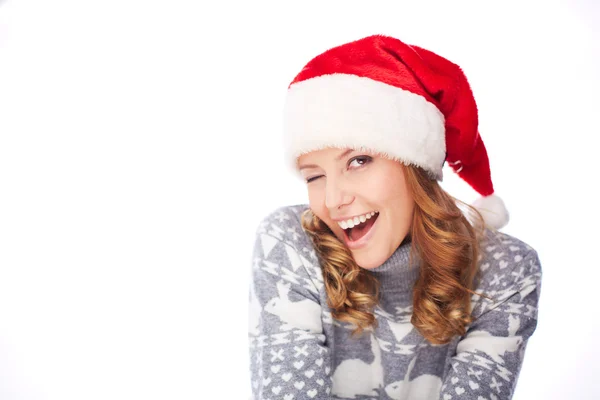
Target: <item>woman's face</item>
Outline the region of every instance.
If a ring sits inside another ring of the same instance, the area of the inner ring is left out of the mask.
[[[328,148],[304,154],[298,158],[298,165],[302,175],[307,184],[309,204],[313,213],[326,223],[339,240],[349,247],[358,265],[367,269],[378,267],[386,261],[404,240],[410,229],[414,207],[414,201],[409,191],[405,180],[403,164],[367,151],[358,151],[350,149]],[[347,242],[347,236],[337,220],[345,220],[373,212],[379,212],[370,218],[376,218],[372,227],[362,239],[357,241],[355,245]]]

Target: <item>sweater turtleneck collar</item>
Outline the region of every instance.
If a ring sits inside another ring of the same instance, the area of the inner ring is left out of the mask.
[[[377,278],[380,283],[380,290],[384,292],[392,291],[395,292],[411,292],[414,284],[419,276],[419,258],[417,254],[413,254],[413,262],[409,266],[409,259],[411,247],[411,243],[410,239],[406,238],[385,262],[379,266],[368,270]]]

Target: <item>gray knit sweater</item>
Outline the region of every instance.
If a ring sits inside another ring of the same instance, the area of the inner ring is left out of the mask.
[[[312,244],[300,223],[300,215],[309,205],[293,205],[279,208],[266,216],[257,229],[250,276],[249,303],[249,344],[252,399],[272,399],[408,399],[413,400],[436,399],[458,399],[489,400],[512,399],[528,340],[536,328],[542,271],[536,251],[525,243],[504,233],[487,230],[480,261],[481,279],[476,291],[493,297],[495,302],[476,295],[472,296],[473,315],[477,319],[468,328],[467,334],[444,345],[431,345],[410,323],[412,308],[412,287],[419,274],[418,260],[409,266],[410,242],[402,243],[385,263],[371,270],[381,283],[381,301],[374,311],[379,325],[358,338],[349,337],[354,325],[332,319],[327,303],[322,271]]]

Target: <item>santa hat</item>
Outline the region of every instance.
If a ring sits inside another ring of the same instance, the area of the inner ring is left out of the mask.
[[[507,225],[509,216],[502,199],[494,194],[487,152],[478,131],[477,107],[469,84],[460,67],[435,53],[385,35],[373,35],[328,50],[309,61],[289,85],[284,108],[284,149],[287,166],[297,173],[297,159],[302,154],[329,147],[367,149],[408,165],[416,165],[428,171],[433,178],[443,181],[442,167],[445,162],[481,196],[472,205],[481,212],[487,225],[497,229]]]

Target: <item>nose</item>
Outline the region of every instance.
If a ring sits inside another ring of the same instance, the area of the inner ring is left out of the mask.
[[[326,182],[326,186],[325,203],[326,207],[330,210],[338,210],[341,206],[350,202],[350,196],[347,191],[343,186],[339,179],[328,178]]]

